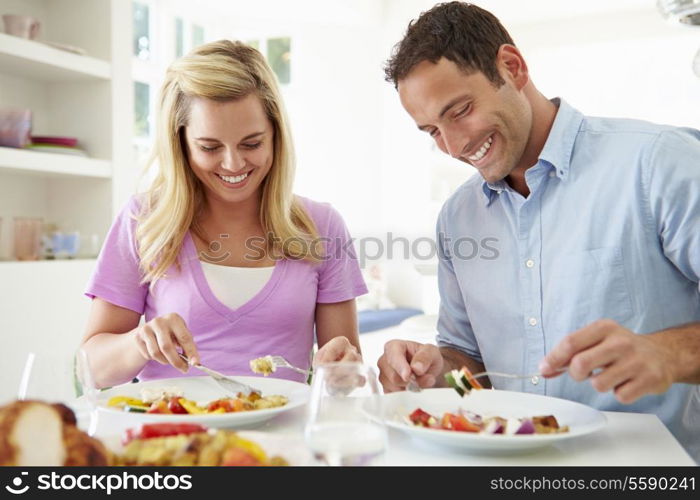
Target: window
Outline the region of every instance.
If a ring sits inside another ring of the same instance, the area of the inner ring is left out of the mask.
[[[280,84],[285,85],[291,83],[291,37],[276,37],[274,38],[248,39],[245,43],[261,52],[266,58],[271,68],[276,75]]]
[[[193,24],[191,27],[192,35],[192,41],[191,48],[196,48],[204,43],[204,28],[198,25]]]
[[[134,134],[136,138],[148,138],[150,135],[150,87],[148,84],[136,81],[134,86],[135,127]]]
[[[191,23],[187,23],[182,17],[175,17],[175,57],[181,57],[198,46],[202,45],[205,41],[205,30],[203,26]]]
[[[267,45],[267,60],[281,84],[286,84],[290,83],[291,41],[288,36],[283,38],[273,38],[268,40]]]
[[[182,18],[178,17],[175,20],[176,25],[175,30],[175,34],[176,38],[175,41],[176,48],[175,49],[175,57],[180,58],[184,53],[184,23]]]
[[[133,52],[135,56],[142,60],[146,60],[150,59],[151,51],[150,9],[148,4],[138,2],[134,2],[133,7]]]

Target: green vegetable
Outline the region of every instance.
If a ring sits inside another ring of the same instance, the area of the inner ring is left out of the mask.
[[[451,372],[447,372],[444,376],[446,381],[448,385],[456,390],[460,396],[464,396],[465,392],[463,388],[458,384],[453,374],[454,370]]]
[[[128,412],[139,413],[146,413],[148,409],[149,408],[144,406],[130,405],[125,405],[124,407],[124,411]]]
[[[470,382],[468,378],[464,372],[460,370],[459,375],[460,373],[460,379],[462,383],[468,390],[469,391],[476,388]]]

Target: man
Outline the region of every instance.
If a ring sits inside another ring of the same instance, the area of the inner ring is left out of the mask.
[[[412,23],[386,66],[387,79],[395,84],[402,104],[420,130],[430,134],[442,151],[475,167],[481,175],[470,178],[445,204],[438,219],[440,311],[436,346],[397,340],[388,343],[378,364],[384,391],[402,390],[413,375],[421,386],[444,385],[444,372],[465,365],[471,370],[543,374],[530,380],[492,379],[493,387],[577,400],[602,410],[656,413],[695,459],[700,461],[700,385],[700,349],[700,132],[630,120],[585,117],[561,99],[548,100],[533,86],[525,60],[504,28],[492,14],[471,4],[452,2],[436,6]],[[457,243],[462,238],[497,238],[498,258],[466,258]]]

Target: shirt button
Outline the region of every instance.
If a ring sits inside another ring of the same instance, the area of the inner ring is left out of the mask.
[[[534,267],[534,261],[531,259],[530,259],[526,261],[526,265],[529,269],[530,268]]]
[[[536,326],[537,324],[537,319],[533,317],[529,318],[529,321],[528,321],[531,326]]]
[[[531,383],[534,385],[538,385],[540,379],[539,376],[535,375],[531,378]]]

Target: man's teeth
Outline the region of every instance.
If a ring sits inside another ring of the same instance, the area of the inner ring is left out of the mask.
[[[468,157],[468,160],[473,161],[478,161],[483,158],[488,151],[491,146],[493,138],[490,136],[477,152],[473,155]]]
[[[238,183],[242,181],[247,177],[249,173],[246,173],[239,176],[227,176],[219,175],[220,178],[229,183]]]

